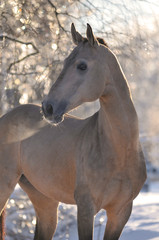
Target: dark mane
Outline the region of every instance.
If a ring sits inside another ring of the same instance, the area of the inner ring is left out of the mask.
[[[103,38],[97,37],[98,42],[103,45],[107,47],[108,47],[108,45]]]
[[[103,38],[97,37],[96,37],[99,43],[107,47],[110,47],[108,45]],[[83,43],[87,43],[88,41],[88,39],[87,38],[83,38]]]

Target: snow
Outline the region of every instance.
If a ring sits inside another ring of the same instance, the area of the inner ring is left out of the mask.
[[[142,193],[138,196],[134,202],[134,206],[132,214],[124,230],[122,235],[121,240],[127,240],[125,239],[134,240],[139,240],[137,239],[147,240],[151,239],[155,240],[159,239],[159,218],[158,214],[159,210],[159,193],[150,192],[148,193]]]
[[[149,192],[141,192],[135,200],[132,213],[130,218],[124,229],[120,239],[121,240],[159,240],[159,182],[154,182],[149,185]],[[7,205],[6,232],[6,240],[17,240],[26,239],[30,240],[33,239],[34,228],[36,223],[35,214],[32,205],[27,196],[21,189],[17,186],[15,190],[11,196],[9,201]],[[61,204],[59,206],[59,220],[56,232],[53,240],[68,240],[78,240],[77,233],[76,206]],[[94,230],[94,240],[102,239],[104,232],[106,220],[106,216],[105,211],[101,210],[97,215],[95,219]]]

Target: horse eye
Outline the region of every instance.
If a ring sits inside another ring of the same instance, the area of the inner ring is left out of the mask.
[[[78,69],[83,71],[87,69],[87,64],[83,62],[81,64],[80,62],[77,66],[77,70]]]

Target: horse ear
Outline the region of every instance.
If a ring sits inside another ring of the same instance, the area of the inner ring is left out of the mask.
[[[82,43],[83,39],[82,35],[78,32],[77,32],[75,28],[74,23],[72,23],[71,28],[72,37],[73,41],[75,44],[76,45],[78,45],[81,41]]]
[[[91,26],[87,23],[87,29],[86,33],[88,41],[91,45],[92,46],[97,46],[98,44],[98,42],[96,38],[93,33]]]

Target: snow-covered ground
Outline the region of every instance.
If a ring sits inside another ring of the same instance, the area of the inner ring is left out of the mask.
[[[132,214],[124,230],[120,239],[123,240],[159,240],[159,182],[154,183],[150,183],[149,192],[141,192],[137,198],[135,199]],[[33,239],[33,234],[36,220],[35,219],[34,211],[30,202],[28,198],[24,192],[17,186],[8,203],[7,208],[7,217],[6,221],[7,233],[6,240],[10,240]],[[66,239],[74,240],[78,239],[77,234],[76,210],[76,206],[61,204],[59,206],[59,221],[57,229],[53,240],[68,240]],[[94,239],[98,240],[102,239],[105,227],[106,219],[106,215],[104,211],[100,211],[96,217],[95,222],[94,235]]]

